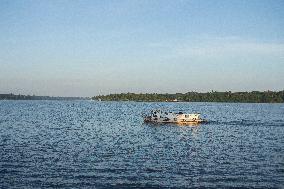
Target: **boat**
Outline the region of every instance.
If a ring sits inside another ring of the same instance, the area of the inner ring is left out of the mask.
[[[207,120],[205,120],[200,117],[200,113],[191,113],[191,114],[180,112],[177,113],[159,110],[152,110],[150,114],[151,115],[144,115],[144,122],[161,123],[166,123],[185,124],[192,124],[205,122]]]

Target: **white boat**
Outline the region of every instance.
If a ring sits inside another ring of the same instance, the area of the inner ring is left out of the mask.
[[[164,111],[160,110],[152,110],[150,115],[148,115],[144,116],[144,120],[145,122],[162,123],[167,123],[186,124],[191,124],[205,122],[205,120],[201,118],[199,113],[193,113],[189,114],[181,112],[177,113]]]

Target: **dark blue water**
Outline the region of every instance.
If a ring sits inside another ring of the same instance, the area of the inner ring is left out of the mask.
[[[182,188],[207,187],[226,188],[231,187],[284,188],[284,104],[247,104],[213,103],[152,103],[118,102],[64,101],[0,101],[0,188],[136,188],[173,187]],[[175,111],[199,112],[210,122],[196,126],[188,126],[144,124],[141,114],[158,107]]]

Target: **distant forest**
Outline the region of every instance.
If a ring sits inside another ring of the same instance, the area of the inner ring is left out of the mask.
[[[85,99],[87,98],[77,97],[54,97],[46,96],[24,95],[16,95],[11,93],[9,94],[0,94],[0,100],[76,100]]]
[[[284,90],[282,91],[275,92],[273,91],[266,91],[262,92],[258,91],[246,92],[220,92],[214,91],[205,93],[191,92],[186,93],[166,94],[159,94],[155,93],[147,94],[123,93],[119,94],[101,95],[91,98],[95,100],[110,101],[133,101],[156,102],[174,102],[178,101],[187,102],[232,102],[255,103],[284,103]]]

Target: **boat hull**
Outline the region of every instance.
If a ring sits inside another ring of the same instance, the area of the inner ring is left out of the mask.
[[[147,123],[168,123],[179,124],[183,125],[192,124],[197,124],[206,122],[206,120],[202,119],[189,120],[183,121],[185,120],[175,121],[171,121],[157,120],[153,119],[150,117],[146,117],[145,119],[144,117],[144,122]]]

